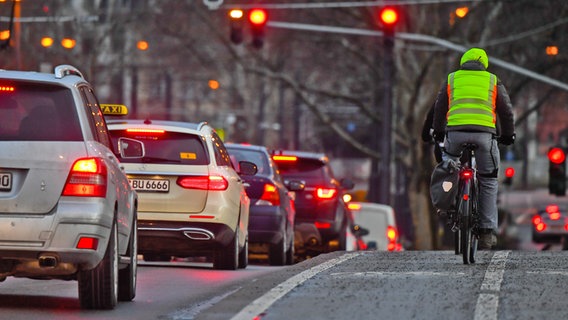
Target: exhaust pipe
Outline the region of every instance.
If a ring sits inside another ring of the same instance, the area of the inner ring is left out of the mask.
[[[56,256],[50,255],[43,255],[38,258],[39,265],[40,267],[45,268],[54,268],[57,266],[58,262],[58,260]]]
[[[193,240],[209,240],[213,238],[211,233],[203,231],[195,231],[191,230],[190,232],[189,230],[183,232],[185,236]]]

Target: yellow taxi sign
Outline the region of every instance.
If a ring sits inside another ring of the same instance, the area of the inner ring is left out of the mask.
[[[100,104],[101,109],[103,114],[106,115],[123,116],[128,114],[128,109],[125,105],[115,104]]]

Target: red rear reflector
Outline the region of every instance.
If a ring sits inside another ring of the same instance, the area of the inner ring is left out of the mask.
[[[295,156],[290,156],[278,155],[274,155],[273,158],[274,161],[288,161],[292,162],[297,161],[297,157]]]
[[[62,193],[63,196],[73,196],[96,197],[105,197],[107,189],[107,168],[103,161],[99,158],[78,159],[73,165]]]
[[[226,190],[228,187],[228,182],[224,177],[220,176],[188,176],[184,177],[179,177],[177,180],[177,184],[184,188],[188,189],[209,190]]]
[[[336,195],[337,191],[336,189],[318,188],[317,187],[316,194],[317,198],[322,199],[330,199],[334,197]]]
[[[164,134],[166,130],[158,129],[139,128],[129,128],[131,129],[126,129],[127,133],[144,134],[152,135],[153,134]]]
[[[349,209],[355,211],[357,211],[361,209],[361,204],[355,203],[349,203],[348,206]]]
[[[327,229],[331,228],[331,223],[325,222],[319,222],[317,221],[313,224],[315,224],[316,228],[321,229]]]
[[[263,193],[259,200],[263,200],[268,202],[272,205],[276,206],[280,205],[280,197],[277,187],[272,184],[265,184]]]
[[[192,219],[213,219],[216,217],[212,215],[190,215],[189,218]]]
[[[469,195],[468,194],[464,194],[463,196],[463,200],[467,201],[469,199]]]
[[[79,249],[84,249],[97,250],[98,246],[98,238],[88,237],[81,237],[78,242],[76,248]]]

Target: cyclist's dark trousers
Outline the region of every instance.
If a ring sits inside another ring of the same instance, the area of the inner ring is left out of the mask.
[[[479,202],[478,210],[480,214],[480,222],[479,227],[496,230],[498,226],[497,206],[498,186],[497,173],[500,160],[500,156],[497,142],[493,137],[493,133],[481,132],[473,132],[449,131],[446,136],[445,147],[448,154],[444,153],[444,157],[447,156],[457,161],[462,150],[463,143],[475,143],[478,147],[475,152],[479,185]]]

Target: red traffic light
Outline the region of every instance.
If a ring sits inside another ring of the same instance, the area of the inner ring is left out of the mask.
[[[555,164],[560,164],[564,162],[566,158],[566,157],[565,153],[563,149],[558,147],[553,147],[555,148],[551,148],[548,153],[548,157],[550,161],[551,162]]]
[[[515,169],[513,167],[509,167],[505,169],[505,177],[507,178],[511,178],[513,177],[515,173]]]
[[[392,27],[393,26],[398,22],[399,18],[399,14],[394,8],[390,7],[383,7],[379,13],[379,17],[382,24],[386,26]]]
[[[254,9],[250,11],[249,16],[249,20],[253,25],[260,26],[266,24],[268,16],[266,11],[262,9]]]

